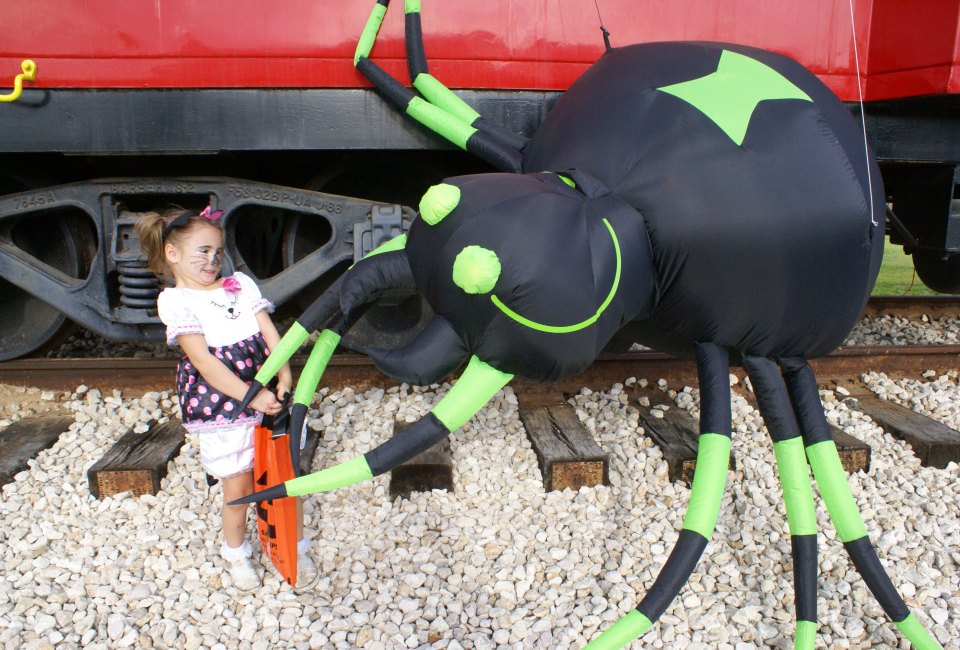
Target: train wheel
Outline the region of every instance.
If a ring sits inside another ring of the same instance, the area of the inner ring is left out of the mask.
[[[427,323],[432,313],[428,305],[417,295],[394,304],[373,306],[351,329],[344,341],[345,347],[392,348],[411,340]],[[291,266],[329,241],[331,234],[329,225],[323,219],[310,219],[294,216],[286,222],[283,240],[283,258],[284,268]],[[295,302],[304,310],[350,267],[352,259],[336,264],[332,269],[302,290],[297,296]]]
[[[931,289],[940,293],[953,294],[960,293],[960,254],[951,254],[943,251],[921,250],[915,250],[912,255],[915,269],[922,282]]]
[[[63,342],[73,329],[73,323],[57,309],[0,277],[0,361],[14,359],[31,354],[42,353]],[[0,235],[28,254],[48,265],[74,278],[86,272],[90,254],[86,233],[68,219],[60,219],[51,215],[19,219],[8,228],[0,230]]]
[[[324,172],[317,175],[307,183],[307,188],[316,191],[363,198],[368,200],[416,206],[428,187],[444,178],[444,171],[430,161],[409,159],[401,155],[382,154],[374,158],[346,156]],[[391,304],[380,304],[370,309],[351,329],[343,341],[346,347],[375,347],[392,348],[412,340],[426,325],[432,316],[431,308],[418,295]],[[287,225],[284,236],[284,266],[289,266],[326,243],[332,234],[323,220],[293,218]],[[341,263],[309,286],[298,296],[297,301],[304,309],[350,266],[351,262]]]

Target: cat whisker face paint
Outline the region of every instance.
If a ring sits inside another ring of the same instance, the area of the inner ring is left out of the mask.
[[[202,270],[219,270],[222,265],[222,258],[223,252],[222,248],[212,250],[208,247],[204,246],[191,254],[188,263],[199,271]]]
[[[209,246],[203,246],[190,254],[187,260],[187,263],[195,273],[199,275],[202,284],[209,284],[216,280],[221,269],[223,252],[222,248],[213,248]]]

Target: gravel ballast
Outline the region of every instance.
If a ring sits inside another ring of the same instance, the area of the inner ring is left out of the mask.
[[[0,492],[0,643],[9,648],[369,648],[578,648],[638,604],[677,538],[690,493],[686,485],[669,483],[662,453],[639,430],[632,378],[603,392],[583,391],[571,400],[585,426],[611,455],[610,486],[544,494],[536,458],[519,422],[515,397],[508,387],[452,438],[455,492],[415,493],[410,500],[389,500],[388,476],[305,499],[306,525],[323,578],[313,593],[297,596],[266,566],[263,588],[250,595],[234,591],[218,554],[220,486],[207,489],[194,438],[189,438],[156,496],[92,498],[85,472],[128,428],[173,412],[169,393],[150,393],[134,398],[82,389],[55,399],[77,419],[70,430]],[[654,628],[631,647],[741,650],[764,647],[793,648],[793,594],[789,536],[770,443],[756,411],[740,396],[734,397],[734,471],[730,472],[716,531],[693,577]],[[826,390],[822,394],[830,421],[874,447],[872,469],[848,480],[881,559],[910,608],[946,649],[960,650],[960,471],[955,463],[942,470],[921,467],[908,445],[888,435]],[[322,434],[313,469],[344,462],[388,438],[394,418],[412,421],[427,413],[447,387],[430,390],[403,386],[388,390],[321,392],[309,421]],[[860,580],[817,499],[820,536],[817,648],[907,648]],[[871,387],[957,427],[958,391],[956,372],[915,382],[864,375]],[[697,412],[698,391],[688,388],[663,398],[664,404]]]

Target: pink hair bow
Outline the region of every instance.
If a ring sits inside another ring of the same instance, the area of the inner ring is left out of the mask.
[[[231,276],[224,278],[222,284],[222,288],[228,293],[232,294],[237,293],[241,290],[241,286],[238,280]]]
[[[211,211],[211,207],[208,205],[204,210],[199,213],[199,216],[204,217],[212,221],[218,220],[223,214],[222,210]]]

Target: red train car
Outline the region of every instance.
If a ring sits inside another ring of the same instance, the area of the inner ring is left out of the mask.
[[[164,0],[86,3],[69,0],[12,1],[0,4],[0,95],[6,94],[25,59],[35,61],[37,72],[16,100],[0,102],[0,360],[25,355],[53,342],[73,320],[112,339],[160,338],[161,330],[151,306],[157,289],[144,267],[130,226],[140,212],[169,204],[202,205],[212,201],[227,211],[229,262],[261,280],[265,293],[280,304],[318,290],[369,244],[403,226],[423,189],[447,175],[485,170],[484,165],[393,112],[352,66],[356,43],[373,3],[369,0],[287,2]],[[525,135],[533,132],[559,94],[604,52],[601,17],[614,46],[656,40],[719,40],[763,47],[792,56],[814,72],[861,116],[861,97],[868,140],[879,158],[891,204],[891,236],[913,254],[921,279],[939,290],[960,291],[960,207],[957,171],[960,160],[960,0],[677,0],[492,0],[483,3],[427,2],[422,8],[425,42],[432,73],[490,119]],[[389,10],[371,56],[397,78],[406,79],[402,7]]]

